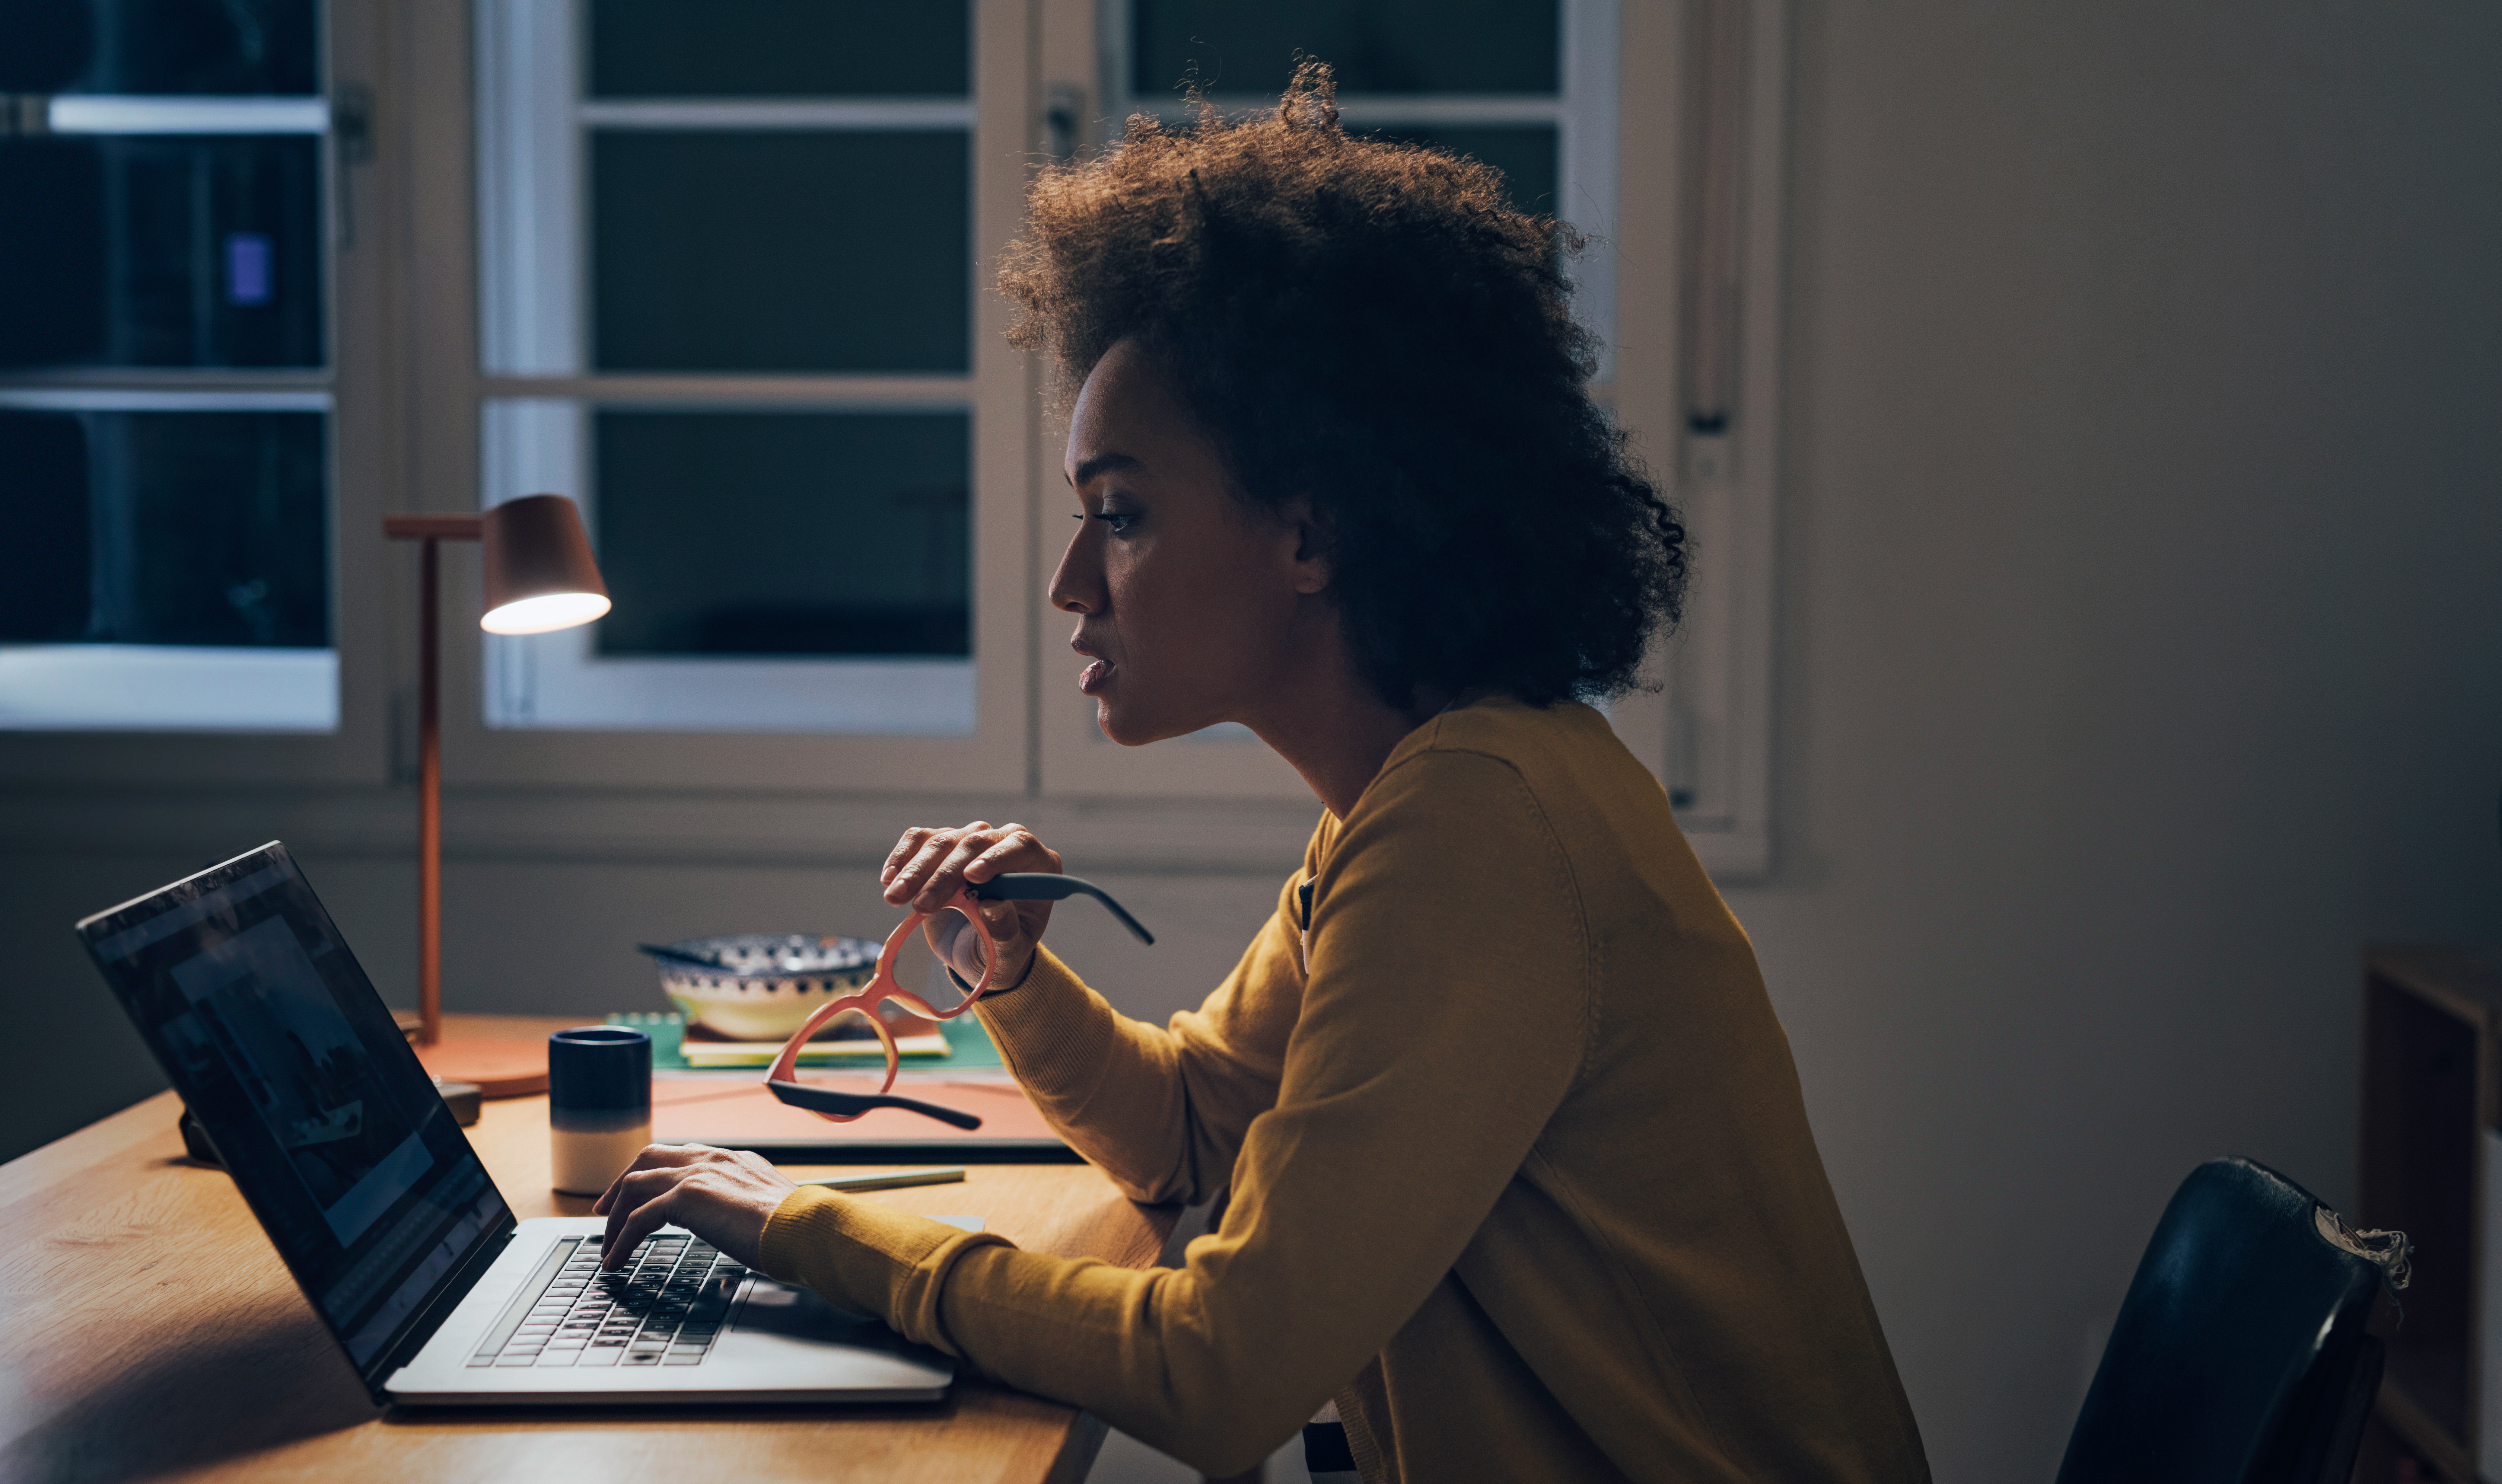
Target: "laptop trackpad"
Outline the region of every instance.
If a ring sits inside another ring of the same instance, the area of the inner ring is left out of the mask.
[[[811,1358],[823,1358],[828,1345],[837,1345],[898,1372],[893,1384],[945,1386],[955,1374],[955,1363],[941,1351],[911,1343],[878,1320],[836,1307],[812,1290],[759,1276],[750,1277],[745,1298],[734,1312],[726,1341],[740,1363],[801,1364]],[[933,1219],[975,1232],[984,1230],[985,1222],[976,1216],[941,1216]]]
[[[837,1308],[814,1291],[760,1277],[751,1278],[746,1297],[735,1313],[728,1337],[739,1364],[785,1360],[795,1366],[823,1356],[828,1345],[873,1353],[909,1366],[925,1366],[935,1372],[933,1384],[942,1384],[954,1372],[954,1361],[939,1351],[911,1343],[878,1320]]]

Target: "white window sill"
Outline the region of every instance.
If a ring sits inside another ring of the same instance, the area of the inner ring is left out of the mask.
[[[70,644],[0,647],[0,730],[33,730],[332,732],[339,726],[339,666],[336,650],[229,647]]]

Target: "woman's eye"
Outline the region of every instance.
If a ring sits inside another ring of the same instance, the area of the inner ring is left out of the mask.
[[[1135,518],[1128,513],[1116,512],[1102,512],[1095,514],[1092,518],[1106,523],[1116,535],[1125,533],[1130,523]]]

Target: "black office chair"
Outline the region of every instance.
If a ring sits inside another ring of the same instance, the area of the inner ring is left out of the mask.
[[[2408,1245],[2403,1232],[2352,1232],[2330,1208],[2277,1172],[2244,1159],[2215,1159],[2201,1165],[2184,1181],[2166,1209],[2135,1275],[2066,1451],[2057,1484],[2344,1484],[2350,1477],[2365,1420],[2381,1379],[2384,1347],[2364,1331],[2383,1282],[2404,1287]]]

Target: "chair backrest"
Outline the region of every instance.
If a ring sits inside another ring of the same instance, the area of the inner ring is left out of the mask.
[[[2181,1185],[2167,1207],[2135,1275],[2067,1448],[2057,1484],[2306,1484],[2350,1471],[2363,1415],[2380,1378],[2380,1343],[2364,1333],[2384,1271],[2378,1263],[2333,1237],[2343,1223],[2306,1192],[2271,1169],[2239,1158],[2202,1164]]]

